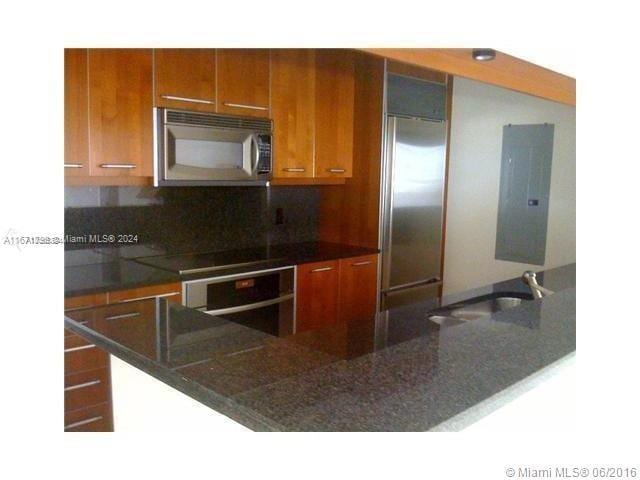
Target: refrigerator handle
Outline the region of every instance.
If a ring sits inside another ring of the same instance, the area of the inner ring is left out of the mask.
[[[396,137],[397,119],[393,116],[387,116],[385,127],[385,148],[383,162],[382,189],[382,198],[383,202],[380,214],[380,222],[382,226],[382,255],[383,262],[382,267],[381,286],[381,290],[384,291],[389,288],[390,284],[391,255],[392,241],[391,237],[393,217],[393,193],[394,171],[394,164]]]

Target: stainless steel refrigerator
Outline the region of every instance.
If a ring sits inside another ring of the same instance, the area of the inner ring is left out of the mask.
[[[446,124],[444,120],[419,119],[387,114],[385,148],[382,188],[381,229],[382,264],[381,281],[381,308],[384,309],[438,296],[442,280],[443,209],[446,149]]]

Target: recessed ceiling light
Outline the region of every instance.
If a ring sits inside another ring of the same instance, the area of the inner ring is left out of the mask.
[[[480,61],[489,61],[494,59],[496,55],[496,54],[495,50],[491,49],[473,49],[472,51],[472,55],[475,60]]]

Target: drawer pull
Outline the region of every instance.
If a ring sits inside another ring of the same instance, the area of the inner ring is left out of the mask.
[[[283,171],[288,172],[305,172],[306,170],[305,168],[301,167],[291,167],[287,168],[283,168]]]
[[[83,164],[77,163],[65,163],[64,166],[64,168],[83,168]]]
[[[103,419],[103,416],[97,416],[84,420],[80,421],[67,425],[64,426],[65,430],[74,428],[92,423],[96,422]]]
[[[63,388],[65,392],[85,388],[90,386],[97,385],[101,383],[101,380],[96,380],[88,382],[74,385],[67,387]]]
[[[194,103],[209,104],[214,104],[215,102],[213,101],[201,99],[185,97],[176,96],[168,95],[161,95],[161,97],[168,100],[172,100],[188,102]]]
[[[310,274],[311,273],[316,273],[333,270],[333,267],[320,267],[322,268],[318,268],[311,270]]]
[[[83,350],[94,348],[97,347],[94,345],[86,345],[82,346],[76,347],[66,349],[65,348],[64,353],[70,353]]]
[[[127,313],[115,315],[104,317],[105,320],[113,320],[129,318],[140,316],[142,314],[139,312],[130,312],[132,313]]]
[[[230,107],[249,109],[256,110],[264,111],[268,110],[268,107],[257,106],[244,104],[240,104],[227,102],[223,102],[224,105]]]
[[[111,169],[132,169],[136,168],[136,164],[99,164],[100,168]]]
[[[346,171],[346,169],[340,168],[330,168],[326,170],[330,173],[345,173]]]
[[[359,262],[356,262],[351,265],[355,267],[359,266],[362,266],[369,265],[373,263],[372,261],[363,261]]]
[[[139,297],[135,298],[122,300],[116,303],[124,303],[138,301],[152,299],[157,298],[161,298],[175,296],[180,294],[180,292],[171,292],[169,293]]]

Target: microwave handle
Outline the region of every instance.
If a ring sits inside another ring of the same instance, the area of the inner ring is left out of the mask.
[[[259,152],[260,152],[259,148],[258,135],[254,133],[251,137],[252,147],[252,162],[251,171],[252,175],[257,174],[259,159]]]

